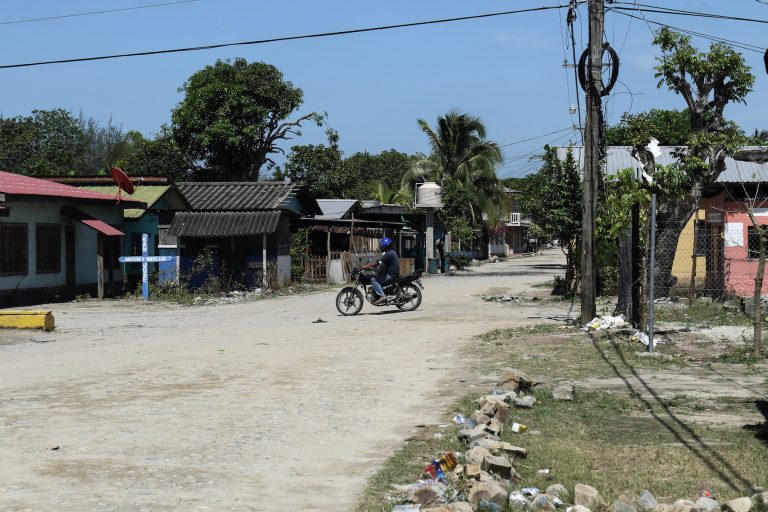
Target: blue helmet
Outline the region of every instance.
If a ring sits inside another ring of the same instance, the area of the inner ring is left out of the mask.
[[[386,237],[385,237],[380,240],[380,248],[383,252],[389,249],[393,246],[393,242],[390,238]]]

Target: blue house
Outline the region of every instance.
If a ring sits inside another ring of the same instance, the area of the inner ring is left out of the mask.
[[[291,271],[290,240],[292,222],[304,217],[322,214],[316,200],[305,187],[283,182],[185,182],[176,184],[190,206],[191,210],[178,212],[174,216],[168,232],[179,239],[181,272],[190,273],[195,261],[203,254],[210,255],[214,274],[248,288],[263,285],[266,271],[272,263],[275,280],[284,282],[290,279]],[[199,285],[204,276],[193,276],[192,286]]]

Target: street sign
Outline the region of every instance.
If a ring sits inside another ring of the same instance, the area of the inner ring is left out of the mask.
[[[172,256],[152,256],[148,255],[148,234],[144,233],[142,235],[142,256],[121,256],[117,259],[122,263],[142,263],[142,291],[144,300],[149,300],[149,289],[148,282],[149,278],[148,273],[148,263],[159,262],[169,262],[176,258]]]

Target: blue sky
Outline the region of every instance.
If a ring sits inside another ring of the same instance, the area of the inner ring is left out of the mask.
[[[329,125],[340,132],[342,149],[348,154],[393,148],[407,152],[427,152],[426,140],[415,123],[418,117],[431,121],[454,106],[484,119],[490,139],[505,144],[566,128],[578,121],[567,109],[576,102],[572,71],[562,68],[564,55],[570,60],[570,48],[564,49],[565,9],[340,37],[119,60],[0,70],[3,93],[0,108],[2,116],[24,115],[35,109],[64,108],[105,121],[110,117],[126,130],[136,129],[150,136],[170,120],[170,111],[182,98],[177,89],[197,70],[220,59],[240,57],[272,63],[305,92],[305,102],[300,112],[321,111],[329,113]],[[3,24],[8,21],[159,3],[163,0],[39,0],[34,2],[6,1],[0,20],[0,64],[150,50],[275,37],[468,15],[556,4],[556,0],[495,0],[464,2],[453,0],[390,0],[386,2],[294,0],[289,2],[233,0],[204,0],[155,8],[30,23]],[[607,104],[607,121],[616,122],[624,111],[638,112],[652,108],[684,108],[683,100],[665,89],[657,90],[652,68],[658,52],[651,44],[651,32],[645,23],[609,13],[606,20],[606,37],[621,55],[620,82]],[[646,18],[746,43],[768,46],[765,25],[648,13]],[[768,128],[768,80],[760,53],[743,52],[758,79],[746,105],[730,106],[725,113],[748,131]],[[678,1],[640,0],[644,3],[768,20],[768,5],[757,0]],[[504,146],[507,161],[499,175],[521,175],[531,170],[527,153],[538,151],[544,143],[562,143],[579,138],[566,131],[526,143]],[[586,6],[577,22],[577,55],[587,39]],[[285,145],[322,142],[323,130],[308,127],[303,137]],[[701,49],[710,45],[704,39],[693,39]]]

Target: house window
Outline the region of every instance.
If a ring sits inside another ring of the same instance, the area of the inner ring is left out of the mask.
[[[695,222],[696,236],[696,256],[706,256],[708,251],[711,240],[711,232],[704,220],[699,220]]]
[[[27,224],[23,223],[4,223],[0,225],[0,276],[25,275],[28,273],[28,231]]]
[[[61,270],[61,226],[58,224],[36,224],[36,273],[59,273]]]
[[[748,226],[748,240],[747,244],[748,256],[749,259],[759,259],[759,240],[757,232],[754,226]],[[765,235],[763,235],[768,243],[768,233],[765,233],[767,226],[762,226]]]

